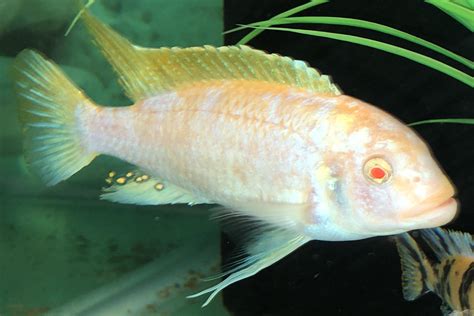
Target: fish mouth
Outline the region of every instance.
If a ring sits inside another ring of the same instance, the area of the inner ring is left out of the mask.
[[[441,226],[446,224],[453,220],[457,213],[458,204],[454,196],[454,189],[450,187],[450,189],[440,194],[435,194],[415,207],[401,213],[399,217],[400,222],[405,223],[412,229],[421,229]]]

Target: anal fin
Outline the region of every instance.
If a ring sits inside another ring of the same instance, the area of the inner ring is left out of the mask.
[[[121,176],[116,176],[116,173],[112,171],[106,180],[111,186],[104,188],[101,199],[127,204],[148,205],[175,204],[181,203],[191,205],[213,203],[206,199],[194,196],[192,193],[180,187],[166,181],[144,174],[139,171],[131,171]]]

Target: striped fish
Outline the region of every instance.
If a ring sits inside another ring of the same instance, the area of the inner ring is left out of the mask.
[[[438,295],[444,302],[441,308],[444,315],[457,316],[474,315],[474,242],[471,234],[434,228],[420,231],[422,238],[436,256],[438,262],[434,263],[430,261],[411,236],[407,232],[397,237],[397,247],[401,258],[403,295],[405,299],[411,301],[430,291]]]

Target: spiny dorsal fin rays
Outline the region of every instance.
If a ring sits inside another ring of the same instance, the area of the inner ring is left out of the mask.
[[[304,62],[274,54],[270,54],[244,46],[233,46],[215,47],[209,46],[185,48],[164,48],[154,49],[135,46],[109,27],[101,22],[86,11],[83,15],[83,20],[95,41],[119,75],[119,79],[128,96],[135,101],[200,81],[213,80],[255,80],[282,83],[320,93],[335,95],[341,94],[340,90],[331,82],[328,76],[321,75],[313,68],[307,66]]]
[[[144,95],[146,90],[144,82],[135,79],[141,77],[139,69],[133,66],[141,64],[140,57],[137,53],[133,45],[126,39],[91,15],[89,11],[85,10],[81,17],[94,39],[95,44],[100,48],[105,56],[119,76],[119,81],[123,87],[128,97],[133,100],[138,100],[140,95]]]
[[[421,231],[421,236],[432,250],[440,261],[450,256],[455,256],[459,255],[472,256],[474,255],[474,242],[471,234],[462,232],[446,230],[439,228],[427,229]]]
[[[127,204],[148,205],[175,204],[182,203],[190,205],[212,203],[206,199],[194,196],[192,193],[168,182],[148,175],[140,171],[130,171],[118,177],[115,172],[111,171],[105,181],[112,186],[103,189],[104,193],[101,195],[101,199]]]

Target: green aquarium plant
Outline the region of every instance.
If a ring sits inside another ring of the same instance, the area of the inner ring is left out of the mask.
[[[426,0],[425,2],[429,3],[437,7],[461,23],[472,32],[474,31],[474,0]]]
[[[465,124],[469,124],[474,125],[474,119],[472,118],[450,118],[448,119],[433,119],[420,121],[409,124],[407,125],[411,126],[414,126],[423,124],[440,123],[446,123]]]
[[[474,87],[474,78],[469,74],[429,56],[404,48],[383,42],[363,37],[340,33],[296,28],[278,27],[273,27],[273,25],[301,24],[327,24],[343,26],[348,26],[367,29],[391,35],[419,45],[432,50],[443,55],[460,64],[471,69],[474,69],[474,62],[447,49],[416,36],[382,24],[357,19],[327,16],[305,16],[291,17],[295,14],[315,6],[328,2],[329,1],[312,1],[279,14],[267,20],[257,22],[246,25],[242,25],[225,33],[238,31],[247,28],[253,28],[253,30],[241,39],[237,44],[246,44],[265,30],[271,30],[289,32],[338,40],[365,46],[388,52],[414,61],[436,70],[452,77],[471,87]],[[472,4],[465,1],[467,5],[452,11],[455,17],[464,17],[464,22],[469,23],[473,26],[474,15],[472,11]],[[452,118],[448,119],[435,119],[411,123],[415,125],[430,123],[445,123],[474,124],[474,118]],[[433,2],[445,3],[447,1],[426,1],[434,4]],[[470,10],[470,15],[462,14]],[[454,6],[460,6],[460,4],[454,4]]]
[[[249,26],[253,27],[257,27],[261,30],[267,28],[272,25],[291,24],[297,23],[301,24],[305,23],[310,24],[327,24],[343,26],[349,26],[367,29],[384,33],[390,35],[395,36],[427,48],[444,55],[449,58],[470,68],[474,68],[473,62],[440,46],[410,34],[382,24],[356,19],[336,17],[325,17],[303,16],[301,17],[273,18],[269,20],[257,22],[228,31],[229,32],[240,30]],[[318,32],[318,34],[328,34],[320,36],[337,39],[335,35],[329,35],[332,34],[336,34],[338,33],[324,32]],[[241,44],[245,44],[255,36],[246,36],[237,43]],[[388,52],[397,54],[393,49]],[[364,38],[360,38],[359,40],[364,40]],[[355,43],[355,41],[349,41]]]

